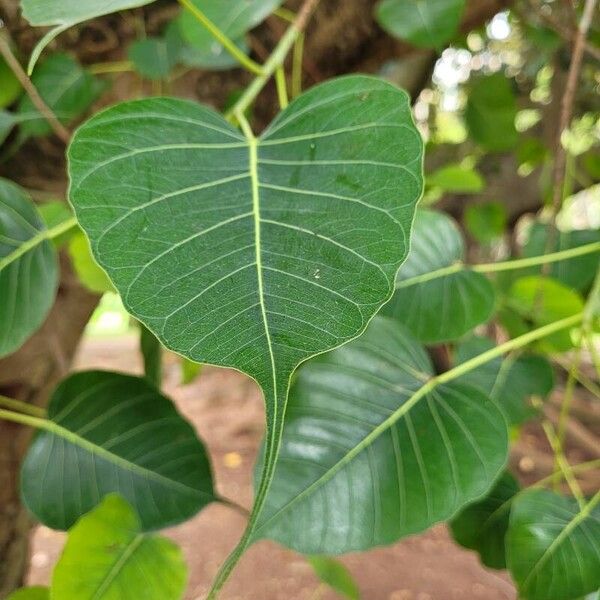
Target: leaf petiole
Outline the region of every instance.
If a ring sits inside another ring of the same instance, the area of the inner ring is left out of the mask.
[[[0,406],[11,411],[15,411],[38,418],[44,418],[47,412],[42,408],[30,404],[19,400],[0,395]]]

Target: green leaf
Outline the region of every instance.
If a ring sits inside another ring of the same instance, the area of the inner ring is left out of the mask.
[[[148,600],[180,600],[184,594],[187,578],[187,570],[181,550],[171,541],[162,537],[142,534],[139,520],[130,506],[118,496],[110,495],[96,509],[81,518],[70,531],[62,556],[56,566],[52,579],[51,598],[58,600]]]
[[[549,229],[547,224],[536,222],[532,227],[529,233],[529,237],[523,249],[523,257],[529,257],[542,255],[552,252],[562,251],[600,241],[600,230],[586,230],[562,232],[554,228],[550,229],[551,240],[548,242]],[[593,282],[598,264],[599,254],[595,253],[553,263],[546,266],[545,274],[576,290],[583,292],[587,292]],[[519,271],[521,275],[542,273],[542,266],[531,268],[525,272]]]
[[[595,495],[594,504],[585,511],[580,510],[576,500],[544,490],[528,490],[518,495],[513,502],[507,539],[507,560],[509,568],[521,595],[529,600],[569,600],[596,591],[600,586],[600,508],[598,504],[600,494]]]
[[[0,110],[0,145],[2,145],[13,129],[19,122],[19,118],[13,113],[4,110]]]
[[[542,401],[547,398],[554,387],[554,374],[552,366],[546,358],[536,355],[523,355],[516,357],[498,358],[472,370],[457,380],[473,386],[490,395],[502,408],[510,425],[519,425],[537,415],[540,412],[527,401],[534,397]],[[474,336],[458,345],[455,363],[460,364],[496,346],[489,338]]]
[[[32,82],[45,102],[63,124],[68,125],[85,112],[98,97],[104,86],[102,82],[83,69],[75,59],[68,55],[60,53],[51,55],[33,75]],[[19,103],[17,112],[23,119],[21,126],[21,132],[26,136],[41,136],[50,134],[52,129],[48,122],[42,117],[28,95],[24,95]]]
[[[443,192],[449,193],[464,194],[477,193],[483,190],[485,186],[485,181],[481,175],[472,167],[468,167],[460,164],[449,164],[431,173],[427,178],[427,182],[428,186],[439,188]]]
[[[357,337],[393,291],[395,274],[406,256],[415,205],[422,191],[422,141],[413,123],[407,94],[388,83],[371,77],[349,76],[316,86],[293,101],[257,139],[247,129],[244,137],[212,109],[182,100],[156,99],[125,103],[98,114],[77,131],[69,151],[70,197],[80,222],[91,241],[93,254],[121,293],[125,307],[168,348],[196,362],[233,367],[253,377],[263,389],[267,412],[266,489],[275,459],[291,374],[302,361]]]
[[[439,49],[456,35],[465,5],[465,0],[383,0],[376,6],[376,18],[380,25],[391,35],[407,41],[416,46]]]
[[[30,59],[29,70],[31,72],[41,53],[48,44],[58,35],[72,26],[97,17],[127,9],[143,6],[152,2],[154,0],[112,0],[108,2],[98,2],[98,0],[54,0],[21,0],[22,15],[32,26],[52,27],[50,31],[44,35],[35,48]]]
[[[538,276],[530,276],[520,278],[514,282],[509,291],[506,300],[508,308],[513,310],[534,327],[541,326],[581,313],[584,306],[581,296],[573,290],[550,278]],[[546,351],[566,351],[574,346],[569,329],[549,336],[538,346]]]
[[[22,93],[22,88],[20,83],[2,56],[0,56],[0,109],[8,107],[19,98]]]
[[[363,550],[395,541],[453,516],[461,507],[487,493],[507,460],[507,428],[501,410],[476,388],[455,384],[438,387],[411,407],[406,401],[433,375],[433,368],[425,351],[402,326],[377,316],[362,337],[341,348],[313,359],[299,370],[290,393],[280,454],[264,511],[259,519],[256,537],[273,539],[300,552],[332,554]]]
[[[429,274],[439,269],[447,268],[451,271],[454,265],[463,261],[465,257],[464,241],[458,228],[453,220],[443,213],[419,209],[413,228],[411,251],[398,275],[395,294],[392,299],[383,309],[382,314],[392,317],[407,326],[419,340],[428,343],[434,343],[458,339],[475,327],[489,319],[493,311],[495,302],[493,286],[484,275],[459,268],[441,277],[429,278]]]
[[[70,239],[68,249],[73,267],[81,283],[92,292],[101,294],[109,291],[113,291],[114,289],[106,273],[98,266],[91,253],[89,243],[85,236],[81,231],[77,231]]]
[[[466,207],[465,214],[465,225],[470,234],[481,243],[489,243],[501,237],[505,230],[507,225],[507,212],[504,205],[499,202],[489,202],[482,204],[473,204]]]
[[[45,239],[46,232],[41,218],[33,204],[21,189],[7,180],[0,179],[0,357],[14,352],[41,326],[53,305],[58,283],[58,267],[56,253],[51,243]]]
[[[515,125],[517,110],[516,100],[512,90],[510,81],[502,72],[476,79],[469,90],[467,105],[465,111],[465,119],[471,137],[486,150],[502,152],[512,149],[518,143],[518,135]]]
[[[338,561],[326,556],[311,556],[306,558],[321,581],[326,584],[342,596],[351,600],[360,600],[360,593],[357,585],[348,569]]]
[[[149,382],[153,384],[155,387],[160,388],[162,379],[162,346],[156,337],[142,324],[140,324],[140,345],[143,357],[145,375]]]
[[[203,365],[201,363],[197,363],[183,357],[181,359],[181,383],[184,385],[188,385],[197,378],[202,370]]]
[[[242,3],[237,0],[190,0],[198,8],[230,39],[237,41],[239,46],[244,46],[243,37],[245,33],[260,23],[279,6],[282,4],[282,0],[246,0]],[[237,65],[237,61],[227,53],[206,27],[199,22],[195,15],[188,10],[184,8],[178,22],[183,37],[196,51],[196,61],[203,63],[212,68],[225,68]]]
[[[505,538],[509,524],[510,510],[512,498],[519,492],[520,487],[515,478],[506,471],[496,483],[488,495],[481,500],[468,506],[456,517],[450,522],[450,529],[455,540],[464,547],[477,551],[483,564],[493,569],[506,569],[506,553]]]
[[[210,467],[205,450],[191,426],[177,411],[172,403],[143,378],[107,372],[91,371],[74,374],[62,382],[52,396],[48,410],[49,425],[35,437],[22,467],[21,482],[23,500],[30,511],[43,523],[55,529],[67,529],[111,492],[118,492],[134,506],[145,530],[164,527],[188,519],[214,499]]]
[[[50,591],[48,588],[40,586],[34,586],[20,589],[11,594],[6,600],[50,600]]]
[[[128,53],[129,59],[133,62],[136,69],[141,75],[149,79],[156,80],[165,79],[177,63],[179,58],[181,47],[173,36],[166,36],[163,38],[148,38],[135,41],[130,47]]]

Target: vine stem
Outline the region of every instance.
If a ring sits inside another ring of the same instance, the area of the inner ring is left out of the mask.
[[[235,43],[190,0],[179,0],[179,3],[193,15],[230,54],[245,68],[252,73],[260,76],[263,72],[263,67],[249,57],[242,51],[238,47]]]
[[[14,55],[10,47],[7,35],[2,32],[4,25],[0,18],[0,53],[19,82],[30,98],[32,102],[42,116],[48,123],[57,136],[66,144],[70,142],[71,134],[67,128],[60,122],[55,114],[41,96]]]
[[[72,217],[51,228],[42,230],[32,237],[25,241],[15,250],[1,259],[0,260],[0,272],[13,262],[44,241],[52,239],[57,237],[77,226],[77,221],[75,217]]]
[[[33,417],[40,418],[44,418],[46,413],[44,409],[19,400],[0,395],[0,407],[3,407],[12,411],[18,411],[24,414],[27,414]]]
[[[462,262],[457,262],[449,266],[401,281],[397,284],[396,288],[404,288],[408,287],[459,272],[468,270],[481,273],[492,273],[504,271],[523,269],[536,266],[557,262],[595,253],[600,252],[600,242],[592,243],[565,250],[532,257],[507,261],[492,263],[485,263],[473,265],[468,265]]]
[[[310,17],[318,4],[320,0],[306,0],[297,14],[293,22],[280,40],[273,52],[262,68],[262,73],[256,77],[229,112],[227,113],[226,118],[243,114],[259,94],[278,68],[283,64],[288,53],[304,30]]]

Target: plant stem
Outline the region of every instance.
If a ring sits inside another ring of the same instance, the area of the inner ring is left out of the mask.
[[[46,414],[46,410],[19,400],[0,395],[0,406],[12,411],[18,411],[24,414],[39,418],[44,418]]]
[[[213,36],[242,66],[252,73],[260,76],[263,72],[263,67],[253,60],[240,50],[236,44],[214,23],[190,0],[179,0],[179,3],[186,9],[191,12],[194,16]]]
[[[594,460],[588,461],[571,466],[571,470],[572,474],[584,472],[590,470],[594,470],[600,468],[600,459],[596,459]],[[555,481],[556,476],[555,472],[535,482],[531,487],[542,487],[547,484]],[[557,474],[560,476],[565,474],[561,473]]]
[[[284,70],[281,64],[276,70],[275,74],[277,91],[279,104],[281,109],[285,109],[289,103],[287,88],[287,84]]]
[[[248,87],[226,116],[229,117],[244,113],[262,90],[279,66],[282,65],[289,51],[303,31],[312,13],[318,4],[320,0],[305,0],[304,4],[296,16],[293,22],[281,39],[271,55],[264,65],[262,71]]]
[[[32,427],[38,429],[49,430],[47,426],[48,421],[44,418],[37,417],[32,415],[24,414],[10,410],[0,409],[0,419]]]
[[[565,390],[560,408],[557,437],[560,448],[563,448],[565,437],[566,426],[573,397],[576,380],[576,374],[579,369],[581,361],[581,343],[577,348],[571,365],[569,369]]]
[[[458,272],[465,271],[472,271],[482,273],[492,273],[504,271],[523,269],[536,266],[567,260],[581,256],[600,252],[600,242],[592,243],[561,251],[527,258],[505,261],[501,262],[470,265],[461,262],[457,262],[449,266],[427,273],[407,279],[398,283],[396,287],[401,288],[409,287]]]
[[[42,116],[48,123],[57,136],[66,144],[70,142],[71,134],[67,128],[59,121],[57,117],[41,96],[23,69],[21,65],[12,52],[7,36],[1,31],[2,27],[0,19],[0,53],[30,98],[32,102]]]
[[[298,37],[294,45],[292,75],[292,98],[298,96],[302,91],[302,80],[303,70],[304,48],[305,36],[302,32]]]
[[[131,71],[135,70],[132,61],[114,61],[116,62],[99,63],[93,64],[87,67],[88,72],[95,74],[103,74],[122,73]]]
[[[49,229],[45,229],[40,231],[35,235],[22,243],[19,247],[9,254],[0,259],[0,272],[13,262],[31,250],[44,241],[52,239],[57,237],[77,226],[77,221],[74,216]]]
[[[219,495],[214,499],[218,502],[234,510],[243,516],[247,518],[249,517],[250,511],[236,502],[230,499]]]

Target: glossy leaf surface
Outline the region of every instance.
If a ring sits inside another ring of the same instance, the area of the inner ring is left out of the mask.
[[[34,205],[20,188],[8,181],[0,178],[0,356],[14,352],[41,326],[53,304],[58,284],[58,269],[56,253],[51,243],[44,239],[44,224]]]
[[[55,426],[51,431],[43,431],[34,438],[22,467],[21,484],[23,500],[31,512],[43,523],[55,529],[68,529],[84,514],[93,508],[109,493],[118,492],[134,506],[144,529],[156,529],[186,520],[214,499],[210,466],[203,446],[189,423],[179,414],[170,400],[162,395],[145,379],[110,372],[90,371],[75,374],[62,382],[53,395],[48,410],[48,417]]]
[[[546,490],[528,490],[517,497],[512,504],[509,530],[507,536],[507,553],[508,566],[522,596],[530,600],[565,600],[574,599],[597,590],[600,586],[600,506],[596,507],[587,514],[581,513],[577,502],[572,498],[562,496]]]
[[[257,536],[273,539],[301,552],[335,554],[366,549],[390,543],[453,516],[460,507],[486,493],[505,464],[507,452],[507,429],[501,410],[480,391],[468,386],[452,384],[437,388],[412,407],[403,408],[408,400],[432,375],[432,367],[425,351],[404,328],[388,319],[377,317],[362,336],[346,346],[314,359],[300,369],[290,393],[280,455],[264,511],[258,523]]]
[[[139,520],[130,506],[118,496],[112,494],[90,513],[82,517],[70,531],[62,556],[56,566],[52,579],[51,598],[58,600],[152,600],[180,600],[183,596],[187,578],[187,570],[181,550],[173,542],[162,537],[142,534]]]
[[[384,29],[394,36],[407,41],[416,46],[428,48],[439,48],[456,35],[466,0],[383,0],[376,6],[376,16],[379,23]]]
[[[420,341],[434,343],[456,339],[469,332],[472,328],[488,319],[493,312],[495,300],[493,287],[487,278],[481,274],[462,270],[428,280],[427,275],[436,270],[449,267],[456,263],[464,260],[465,251],[464,242],[457,226],[453,220],[443,213],[426,210],[419,210],[414,224],[410,254],[398,274],[395,293],[391,301],[382,309],[382,314],[392,317],[407,326]]]

